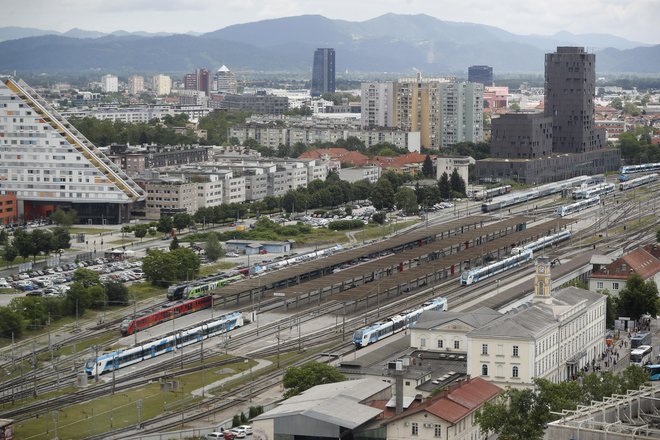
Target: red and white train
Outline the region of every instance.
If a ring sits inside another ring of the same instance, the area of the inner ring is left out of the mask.
[[[120,325],[120,330],[123,336],[130,335],[137,331],[141,331],[145,329],[187,314],[193,313],[212,306],[213,299],[210,294],[205,296],[183,302],[134,319],[125,319]]]

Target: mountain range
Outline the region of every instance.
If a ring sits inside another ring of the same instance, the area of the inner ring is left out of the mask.
[[[660,45],[652,46],[608,34],[574,34],[562,32],[549,36],[537,35],[519,35],[488,25],[446,21],[426,15],[408,15],[387,14],[361,22],[329,19],[319,15],[307,15],[274,19],[230,26],[204,34],[156,34],[118,31],[111,34],[74,29],[64,33],[25,28],[0,28],[0,71],[64,72],[83,71],[91,69],[119,73],[187,72],[199,67],[215,69],[224,63],[235,71],[269,71],[310,72],[313,49],[320,47],[335,47],[337,72],[350,71],[407,74],[420,70],[427,75],[463,73],[469,65],[482,64],[493,66],[495,72],[543,73],[544,55],[559,46],[575,45],[583,46],[597,55],[597,72],[602,73],[626,72],[647,74],[660,72]]]

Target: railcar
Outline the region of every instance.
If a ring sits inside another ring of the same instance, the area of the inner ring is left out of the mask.
[[[568,205],[564,205],[557,208],[557,214],[561,217],[563,217],[571,214],[588,208],[600,204],[600,196],[597,196],[584,200]]]
[[[498,197],[490,202],[481,205],[482,211],[486,213],[496,211],[511,206],[565,191],[589,182],[595,182],[601,180],[599,176],[587,176],[585,175],[558,182],[551,183],[539,186],[529,190]]]
[[[463,285],[470,285],[474,283],[517,266],[521,264],[532,260],[533,256],[533,251],[529,249],[523,249],[520,253],[488,265],[481,267],[464,271],[461,275],[460,282]]]
[[[242,326],[244,322],[240,312],[232,312],[193,328],[180,331],[174,334],[143,343],[133,347],[104,354],[95,358],[88,359],[83,368],[89,377],[120,369],[177,349],[200,341],[219,334],[231,331],[236,328]]]
[[[654,173],[644,176],[640,177],[623,182],[619,183],[619,190],[624,191],[644,185],[652,182],[656,180],[659,174]]]
[[[197,298],[206,295],[212,290],[243,279],[243,275],[239,273],[239,274],[228,276],[224,274],[211,277],[206,279],[196,280],[190,283],[181,284],[169,287],[168,289],[167,296],[168,300],[191,299]]]
[[[473,199],[478,200],[488,200],[494,197],[506,194],[510,192],[512,188],[511,185],[506,185],[498,187],[488,189],[478,192]]]
[[[558,243],[565,240],[569,239],[571,236],[571,231],[565,230],[555,234],[549,235],[541,238],[533,242],[528,243],[523,246],[517,247],[512,248],[511,255],[517,255],[528,249],[534,252],[542,249],[547,246]]]
[[[612,183],[605,183],[589,187],[580,189],[573,191],[572,197],[576,200],[581,199],[587,199],[607,194],[616,191],[616,186]]]
[[[621,174],[625,175],[629,174],[651,172],[656,171],[660,171],[660,163],[646,163],[648,164],[631,165],[623,166],[621,169]]]
[[[390,317],[385,320],[360,329],[354,332],[352,340],[357,349],[376,342],[408,328],[413,327],[423,312],[428,310],[443,311],[447,311],[447,299],[442,296],[431,301],[422,304],[419,308]]]
[[[120,331],[123,337],[145,329],[184,315],[196,312],[208,308],[212,306],[213,300],[211,296],[208,295],[178,304],[132,319],[127,319],[121,322],[120,327]]]

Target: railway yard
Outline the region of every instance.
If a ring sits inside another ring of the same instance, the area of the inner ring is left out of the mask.
[[[574,202],[569,194],[555,194],[484,213],[478,204],[464,202],[455,209],[434,214],[404,232],[373,242],[257,275],[213,290],[212,306],[123,337],[119,330],[122,319],[131,319],[139,311],[129,307],[102,323],[81,320],[79,327],[61,330],[55,347],[50,334],[6,346],[1,350],[0,417],[15,419],[15,432],[25,439],[60,438],[128,438],[194,427],[215,426],[252,405],[266,405],[281,396],[281,379],[285,368],[314,360],[327,362],[331,358],[360,355],[350,339],[356,330],[439,297],[447,298],[450,311],[469,310],[482,306],[504,309],[530,293],[533,263],[529,261],[469,285],[460,285],[460,274],[508,257],[513,249],[562,231],[570,231],[570,238],[533,253],[550,256],[559,277],[587,264],[591,253],[605,254],[648,243],[656,236],[659,182],[655,181],[628,191],[615,191],[600,195],[600,204],[559,217],[556,209]],[[106,353],[137,346],[148,347],[170,337],[172,342],[149,350],[150,355],[102,374],[85,374],[85,362]],[[242,325],[206,335],[205,323],[225,319],[230,312],[241,312]],[[163,307],[166,295],[150,307]]]

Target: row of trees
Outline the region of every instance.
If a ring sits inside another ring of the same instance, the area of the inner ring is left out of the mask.
[[[47,256],[51,253],[58,253],[70,247],[70,236],[68,231],[65,227],[57,226],[52,231],[44,229],[36,229],[29,232],[23,229],[16,229],[11,240],[7,234],[3,232],[0,236],[0,242],[3,246],[2,257],[6,262],[11,263],[19,256],[25,259],[32,257],[36,260],[36,257],[42,254]]]
[[[76,270],[73,275],[73,282],[64,297],[36,297],[30,296],[14,298],[7,307],[0,307],[0,336],[5,338],[20,337],[25,329],[36,329],[41,328],[50,322],[55,321],[67,316],[83,316],[87,309],[103,309],[109,305],[126,305],[128,301],[128,290],[124,284],[116,282],[101,283],[98,272],[82,268]]]
[[[640,127],[635,130],[623,133],[619,136],[618,144],[623,158],[627,164],[634,164],[660,162],[660,145],[652,143],[651,136],[652,131],[650,127]]]
[[[199,272],[200,264],[200,259],[194,251],[188,248],[179,247],[168,252],[160,250],[149,250],[142,261],[142,269],[146,278],[155,284],[170,284],[179,281],[194,279]]]
[[[599,401],[614,394],[625,394],[627,390],[637,389],[648,380],[648,374],[643,367],[631,366],[619,374],[607,372],[600,374],[593,373],[582,375],[580,381],[570,381],[554,383],[544,379],[534,379],[535,387],[522,389],[508,388],[493,401],[487,403],[476,413],[476,420],[482,431],[495,433],[501,438],[512,440],[539,440],[543,438],[545,425],[558,417],[554,413],[560,413],[564,410],[574,410],[579,405],[589,405],[591,401]]]

